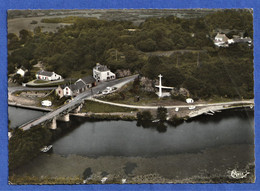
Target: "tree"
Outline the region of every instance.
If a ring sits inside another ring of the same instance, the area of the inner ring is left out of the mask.
[[[161,120],[159,121],[161,122],[165,121],[167,117],[167,109],[163,107],[158,107],[157,112],[157,119]]]
[[[19,33],[20,42],[23,44],[27,41],[28,41],[28,39],[32,38],[32,32],[28,31],[24,29],[22,29]]]
[[[138,121],[145,122],[151,121],[152,117],[151,112],[149,111],[142,111],[144,112],[139,112],[137,113],[137,117]]]
[[[137,47],[142,51],[146,52],[155,51],[157,48],[156,42],[153,40],[149,38],[150,39],[144,40],[143,40],[137,43]]]

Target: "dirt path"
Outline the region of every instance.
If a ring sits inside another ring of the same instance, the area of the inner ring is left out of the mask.
[[[22,97],[13,95],[10,93],[8,93],[8,102],[15,103],[13,104],[18,104],[30,106],[36,106],[38,104],[38,100],[35,99]]]

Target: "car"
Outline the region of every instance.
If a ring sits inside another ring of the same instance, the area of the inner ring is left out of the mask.
[[[101,93],[104,95],[106,95],[110,93],[110,91],[106,90],[105,90]]]
[[[112,91],[112,87],[106,87],[106,90],[111,91]]]
[[[112,87],[113,92],[114,91],[117,90],[117,87]]]
[[[102,91],[98,91],[97,94],[102,94]]]

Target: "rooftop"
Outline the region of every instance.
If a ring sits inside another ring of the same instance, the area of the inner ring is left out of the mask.
[[[105,71],[109,71],[108,67],[104,65],[97,64],[95,68],[97,70],[102,72]]]
[[[49,77],[53,75],[53,72],[51,72],[42,70],[36,73],[39,75],[49,76]]]
[[[95,78],[94,78],[91,76],[87,76],[80,79],[83,80],[85,83],[86,84],[94,83],[96,81]]]

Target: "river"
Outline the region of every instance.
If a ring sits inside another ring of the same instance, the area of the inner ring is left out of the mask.
[[[173,154],[187,152],[196,152],[202,149],[223,145],[238,144],[253,144],[254,140],[254,125],[252,112],[246,112],[237,111],[235,115],[232,113],[226,111],[216,116],[206,116],[207,120],[198,120],[187,123],[183,123],[176,127],[176,128],[170,125],[166,125],[166,132],[159,132],[156,127],[144,128],[136,126],[136,121],[111,121],[85,122],[72,132],[58,140],[53,144],[54,148],[54,153],[64,155],[74,154],[79,155],[96,157],[101,156],[153,156]]]
[[[33,110],[25,109],[17,107],[9,106],[8,109],[9,120],[11,121],[10,126],[12,128],[18,127],[19,126],[23,124],[39,117],[42,116],[48,112]]]
[[[222,176],[223,172],[227,176],[227,170],[234,168],[248,169],[254,162],[254,114],[253,110],[248,109],[246,110],[237,110],[223,111],[212,116],[201,116],[191,121],[182,123],[176,127],[166,124],[166,128],[163,132],[155,126],[145,128],[136,125],[136,121],[88,121],[83,118],[75,117],[71,117],[71,122],[66,126],[78,126],[73,130],[53,143],[53,153],[47,155],[43,154],[36,158],[31,163],[24,166],[15,171],[15,174],[23,175],[24,174],[36,176],[80,176],[87,167],[90,167],[94,173],[99,174],[104,170],[113,176],[117,175],[124,176],[130,174],[125,171],[127,165],[134,166],[130,173],[131,177],[137,178],[149,174],[156,174],[161,182],[173,181],[182,182],[202,182],[188,178],[201,176],[204,182],[209,173],[215,176]],[[26,111],[26,116],[36,111],[20,109]],[[9,110],[10,117],[12,114],[16,110]],[[18,122],[12,122],[15,118],[11,120],[11,124],[18,124]],[[146,182],[156,182],[154,179]],[[64,123],[57,123],[61,127]]]

